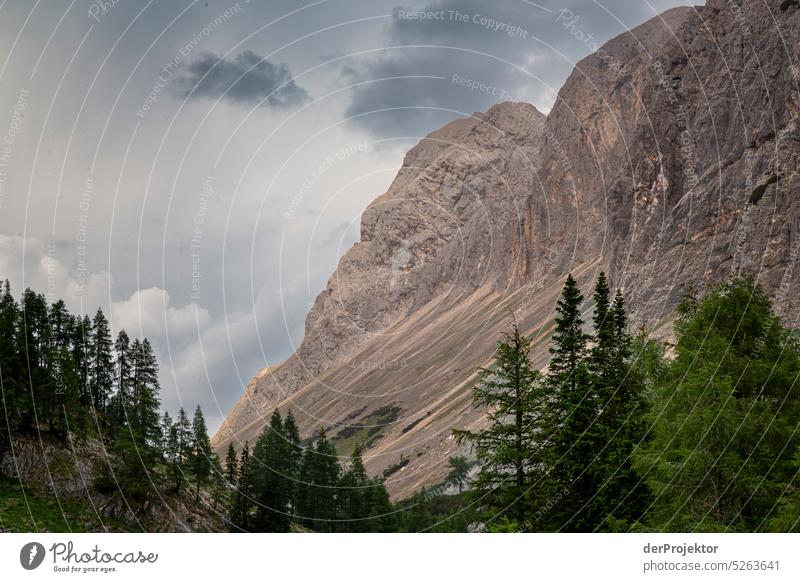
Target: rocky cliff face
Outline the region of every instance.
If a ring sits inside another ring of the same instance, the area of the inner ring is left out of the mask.
[[[544,366],[553,306],[566,272],[572,272],[587,288],[600,268],[610,271],[614,284],[624,288],[636,320],[654,327],[665,324],[688,282],[700,286],[735,273],[754,272],[773,298],[786,323],[800,325],[799,281],[800,221],[798,162],[800,151],[800,9],[777,0],[710,0],[706,7],[674,9],[613,40],[577,65],[547,117],[526,103],[504,103],[433,132],[408,153],[395,181],[363,214],[361,240],[344,257],[307,317],[305,340],[294,357],[254,378],[214,439],[216,447],[255,438],[273,408],[292,409],[306,434],[325,425],[345,455],[356,441],[367,439],[366,464],[373,473],[386,473],[390,490],[398,497],[443,479],[447,457],[455,452],[450,429],[480,424],[483,415],[469,401],[475,369],[487,362],[512,310],[529,333],[537,334],[536,358]]]

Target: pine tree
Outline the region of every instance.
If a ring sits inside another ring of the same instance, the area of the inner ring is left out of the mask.
[[[179,491],[182,489],[185,479],[181,454],[181,442],[178,423],[176,422],[170,426],[166,442],[164,457],[166,461],[173,485],[175,491]]]
[[[47,361],[50,343],[50,332],[48,308],[44,296],[29,289],[25,289],[20,304],[16,343],[22,366],[24,392],[20,392],[18,403],[20,407],[21,422],[25,428],[42,430],[50,427],[50,421],[56,409],[56,385]]]
[[[193,437],[193,449],[189,465],[190,471],[196,482],[196,494],[198,495],[201,488],[214,476],[217,463],[216,455],[213,451],[207,431],[205,420],[200,406],[198,405],[195,412],[192,425]]]
[[[289,410],[284,421],[284,433],[287,439],[289,459],[289,467],[287,471],[290,489],[291,509],[292,512],[296,511],[298,500],[299,485],[298,484],[301,467],[303,452],[303,448],[297,424],[291,410]]]
[[[229,445],[225,459],[225,475],[228,487],[235,488],[237,483],[238,470],[237,457],[232,441]]]
[[[76,316],[74,325],[72,329],[72,353],[74,368],[78,376],[78,384],[81,403],[87,406],[91,405],[92,401],[90,383],[90,362],[91,352],[90,348],[91,340],[91,322],[87,316]]]
[[[362,460],[360,447],[357,446],[351,457],[346,471],[342,474],[338,498],[339,505],[338,516],[338,530],[346,532],[361,532],[368,531],[370,525],[367,520],[371,513],[370,500],[370,490],[373,485],[367,474]]]
[[[100,411],[105,411],[108,400],[113,388],[113,368],[112,345],[109,324],[101,309],[98,309],[92,323],[92,331],[90,349],[90,374],[89,378],[91,401],[94,408]]]
[[[114,345],[115,361],[115,391],[109,411],[115,422],[119,427],[128,423],[127,417],[133,398],[132,392],[133,376],[133,367],[130,340],[125,330],[120,330]]]
[[[450,470],[447,477],[448,483],[457,484],[459,489],[460,494],[463,490],[463,485],[467,480],[471,466],[466,457],[458,455],[449,458],[448,463]]]
[[[251,483],[251,470],[249,450],[249,444],[245,442],[240,458],[238,479],[237,486],[233,499],[230,518],[232,531],[250,531],[251,527],[253,499],[253,489]]]
[[[159,398],[158,363],[149,341],[146,338],[140,342],[136,339],[131,349],[133,371],[132,376],[133,380],[131,406],[127,415],[132,432],[137,443],[144,447],[156,450],[161,439],[159,410],[160,402]],[[179,436],[184,437],[187,433],[191,442],[191,427],[184,411],[182,419],[179,415]],[[184,463],[191,452],[191,445],[183,451],[182,459]]]
[[[169,446],[169,437],[173,422],[171,417],[166,410],[161,418],[159,433],[161,437],[158,448],[162,455],[166,458],[167,453]]]
[[[375,477],[369,480],[370,485],[366,491],[366,504],[369,511],[369,518],[367,531],[382,533],[394,532],[398,531],[397,514],[390,500],[389,494],[383,479],[379,477]]]
[[[47,364],[46,358],[50,344],[50,333],[49,314],[46,299],[42,294],[38,294],[30,289],[26,289],[23,294],[20,312],[21,319],[18,328],[20,340],[17,345],[22,348],[23,359],[30,373],[37,368],[45,368]]]
[[[9,441],[9,434],[16,431],[22,421],[21,402],[24,396],[24,388],[20,380],[22,376],[22,367],[15,339],[17,335],[17,326],[20,316],[16,302],[12,296],[9,281],[5,280],[0,301],[0,404],[3,408],[3,413],[8,425],[7,430],[0,430],[0,454],[7,448]]]
[[[301,466],[300,483],[300,491],[298,502],[298,514],[303,519],[307,526],[319,531],[336,531],[337,488],[339,483],[340,467],[335,449],[328,440],[325,430],[321,429],[318,434],[313,445],[305,449]]]
[[[193,440],[192,427],[184,408],[180,406],[175,424],[176,440],[176,450],[177,462],[182,466],[188,462],[193,446]]]
[[[495,362],[493,368],[481,370],[481,380],[475,388],[473,398],[476,404],[486,407],[490,427],[480,432],[454,431],[459,442],[468,441],[474,446],[480,469],[472,485],[475,497],[485,504],[490,511],[489,520],[506,514],[522,524],[529,512],[525,499],[543,459],[540,438],[535,429],[542,415],[545,394],[539,372],[533,368],[530,359],[531,341],[522,334],[514,320],[510,333],[505,334],[495,353]]]
[[[74,321],[69,312],[64,301],[60,299],[51,306],[49,319],[51,328],[52,347],[60,350],[69,348],[71,343],[72,329]]]
[[[257,505],[253,525],[256,531],[265,532],[284,532],[289,530],[292,486],[290,444],[284,431],[284,424],[279,412],[275,410],[269,424],[263,430],[253,449],[251,473],[251,484],[254,489]]]

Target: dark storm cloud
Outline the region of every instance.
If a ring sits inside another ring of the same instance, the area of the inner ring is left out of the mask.
[[[218,98],[222,97],[241,103],[250,105],[259,104],[275,107],[289,107],[301,104],[308,100],[308,95],[305,89],[296,84],[287,65],[283,64],[274,64],[251,51],[244,51],[231,59],[222,58],[210,53],[204,54],[189,64],[184,75],[177,80],[175,90],[180,96],[192,98],[201,97]]]
[[[677,0],[660,0],[643,3],[616,0],[594,3],[578,0],[533,3],[526,0],[507,0],[490,4],[482,0],[436,0],[415,8],[395,7],[385,34],[387,49],[377,58],[353,66],[357,72],[349,75],[361,84],[355,89],[347,114],[356,118],[352,121],[380,136],[401,135],[423,135],[455,117],[486,109],[496,102],[510,99],[528,101],[541,105],[550,103],[577,60],[597,49],[603,42],[645,21],[666,9],[683,3]]]

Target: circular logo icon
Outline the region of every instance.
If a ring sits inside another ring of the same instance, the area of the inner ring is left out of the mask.
[[[43,545],[37,542],[30,542],[23,546],[20,552],[20,562],[23,568],[27,570],[33,570],[40,566],[45,557],[45,549]]]

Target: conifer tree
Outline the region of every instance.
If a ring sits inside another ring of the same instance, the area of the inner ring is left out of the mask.
[[[357,446],[351,457],[346,471],[342,474],[338,498],[339,506],[338,516],[339,520],[339,531],[352,532],[361,532],[368,531],[370,525],[367,520],[371,513],[370,500],[370,490],[373,484],[367,474],[362,460],[360,447]]]
[[[174,425],[171,417],[167,411],[165,411],[162,417],[160,425],[160,430],[161,440],[159,449],[166,460],[168,457],[170,447],[170,434]]]
[[[279,412],[275,410],[269,423],[262,432],[254,447],[251,462],[251,484],[254,490],[257,506],[253,524],[255,531],[266,532],[284,532],[289,530],[290,521],[291,483],[291,465],[290,446],[284,431],[284,424]]]
[[[130,340],[125,330],[120,330],[114,345],[115,365],[115,391],[109,411],[115,422],[120,426],[128,423],[127,417],[132,401],[133,367]]]
[[[379,477],[374,477],[369,480],[370,486],[366,491],[366,504],[369,511],[370,520],[367,523],[367,531],[381,533],[394,532],[398,531],[397,515],[390,500],[389,494],[383,479]]]
[[[59,350],[70,348],[73,320],[63,300],[59,299],[51,306],[49,319],[51,328],[52,347]]]
[[[298,514],[310,528],[320,531],[335,531],[336,523],[337,487],[339,483],[340,467],[335,449],[328,440],[324,429],[320,429],[313,445],[306,448],[303,455],[300,478],[300,492],[298,502]]]
[[[21,421],[21,399],[24,393],[24,389],[20,382],[21,375],[21,364],[15,339],[17,335],[17,325],[20,317],[16,302],[12,294],[8,280],[5,280],[0,298],[0,403],[4,410],[4,415],[8,426],[8,430],[0,430],[0,454],[7,448],[9,441],[9,433],[17,429]]]
[[[283,431],[289,445],[289,452],[293,471],[297,471],[299,468],[303,452],[299,431],[297,424],[291,410],[289,410],[284,421]]]
[[[249,448],[248,442],[245,442],[240,457],[237,487],[233,499],[233,503],[231,511],[231,521],[232,531],[244,531],[246,532],[251,530],[251,518],[253,502],[253,489],[251,483],[251,470]]]
[[[448,464],[451,472],[448,473],[447,482],[458,485],[459,493],[463,492],[463,486],[469,476],[470,464],[466,457],[459,455],[448,458]]]
[[[678,310],[680,316],[675,325],[675,355],[655,387],[654,405],[650,414],[652,440],[637,451],[635,466],[653,491],[654,499],[646,518],[646,525],[660,531],[758,531],[796,478],[797,468],[793,456],[800,443],[800,395],[796,384],[800,368],[800,356],[794,334],[781,325],[761,287],[751,278],[733,280],[715,286],[701,300],[691,294]]]
[[[158,363],[149,341],[146,338],[140,342],[136,339],[131,350],[133,362],[133,380],[131,409],[128,413],[128,417],[134,437],[141,446],[156,449],[161,438],[159,410],[160,402],[159,398]],[[182,419],[179,415],[180,431],[179,436],[184,437],[188,434],[190,443],[192,438],[191,427],[184,411]],[[191,451],[191,444],[183,452],[182,458],[185,463]]]
[[[535,428],[542,417],[545,393],[539,372],[533,368],[530,359],[531,341],[522,334],[514,320],[510,333],[505,334],[495,353],[494,367],[481,370],[481,379],[475,388],[473,398],[476,404],[486,407],[490,427],[480,432],[454,431],[459,442],[468,441],[474,446],[480,469],[472,485],[475,496],[488,506],[491,520],[506,514],[522,524],[529,512],[524,498],[543,460],[543,447]]]
[[[552,337],[551,354],[546,384],[551,395],[545,422],[547,436],[547,476],[534,493],[537,500],[537,522],[533,528],[551,531],[591,531],[596,524],[597,518],[590,510],[596,487],[591,470],[592,464],[596,461],[597,443],[593,428],[598,412],[598,405],[587,360],[589,336],[584,332],[581,308],[584,299],[573,277],[568,275],[557,306],[556,326]],[[560,499],[554,507],[549,507],[553,499]]]
[[[601,271],[595,287],[594,340],[589,359],[589,367],[592,375],[593,397],[597,400],[598,416],[586,435],[587,440],[594,440],[596,455],[586,473],[586,479],[594,485],[595,493],[579,511],[590,520],[585,522],[587,529],[594,522],[593,530],[617,529],[638,520],[648,503],[647,489],[641,485],[632,465],[632,455],[636,446],[641,445],[647,428],[643,418],[646,411],[643,395],[643,379],[629,364],[631,340],[628,330],[623,294],[618,289],[612,304],[609,297],[609,289],[605,276]],[[581,516],[575,519],[578,524]]]
[[[30,289],[25,289],[21,300],[19,313],[20,317],[17,327],[17,347],[24,376],[23,387],[18,402],[20,406],[21,421],[26,428],[49,429],[51,414],[55,406],[55,393],[57,388],[46,360],[49,352],[50,338],[50,330],[47,303],[43,295],[36,293]]]
[[[104,412],[113,387],[113,366],[112,345],[109,324],[101,309],[98,309],[92,323],[92,331],[90,349],[90,392],[93,408]]]
[[[15,339],[17,335],[17,326],[20,315],[14,298],[11,292],[9,281],[5,280],[0,301],[0,363],[3,367],[3,376],[10,385],[12,378],[18,377],[19,371],[19,359]]]
[[[78,376],[78,385],[81,403],[90,407],[92,401],[90,384],[91,330],[91,322],[87,316],[76,316],[75,320],[75,324],[72,329],[72,352],[74,367]]]
[[[301,467],[303,452],[303,448],[297,424],[291,410],[289,410],[284,421],[284,433],[287,439],[289,459],[289,468],[287,472],[289,482],[291,506],[291,512],[296,511],[298,500],[299,484],[298,484]]]
[[[176,450],[178,463],[183,466],[189,459],[193,445],[192,440],[193,436],[190,422],[184,408],[180,406],[175,423],[176,435]]]
[[[238,470],[237,457],[232,441],[229,445],[225,459],[225,476],[229,488],[235,488],[237,483]]]
[[[207,431],[205,420],[200,406],[198,405],[195,412],[192,424],[193,438],[193,449],[189,465],[192,476],[196,479],[196,494],[199,495],[200,488],[204,486],[214,474],[217,462],[216,457],[213,451]]]
[[[182,489],[185,479],[181,454],[182,454],[181,438],[179,434],[179,426],[177,422],[170,426],[165,451],[165,456],[175,492]]]
[[[21,319],[18,328],[20,339],[18,345],[22,348],[23,360],[31,374],[35,368],[46,368],[46,357],[50,343],[50,330],[48,309],[46,299],[42,294],[38,294],[30,289],[26,289],[23,294],[20,312]]]

